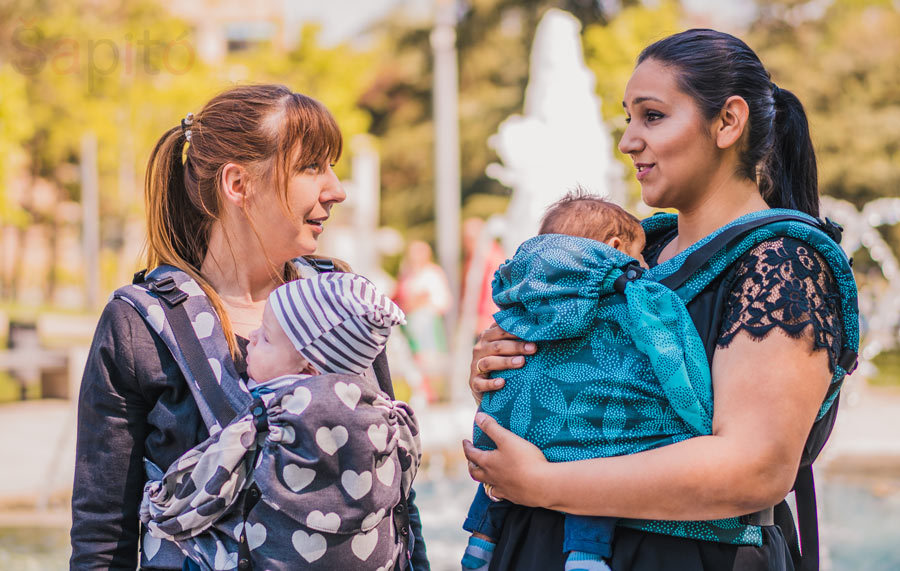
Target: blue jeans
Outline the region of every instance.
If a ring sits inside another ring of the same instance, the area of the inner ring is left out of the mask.
[[[611,545],[617,518],[564,514],[564,552],[579,551],[606,557],[611,557]],[[493,502],[487,496],[482,485],[479,486],[462,528],[470,533],[477,532],[497,540],[503,527],[503,523],[512,504],[506,501]]]

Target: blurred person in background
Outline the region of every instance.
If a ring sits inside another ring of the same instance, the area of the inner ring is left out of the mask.
[[[485,220],[475,217],[465,219],[462,228],[462,241],[464,260],[462,301],[466,302],[474,296],[475,300],[476,324],[473,334],[477,334],[488,328],[493,321],[493,314],[499,310],[493,301],[491,286],[494,274],[501,264],[506,260],[506,256],[499,242],[492,236],[487,237],[483,242],[482,237],[486,225]],[[480,280],[475,284],[477,291],[472,294],[466,289],[469,285],[470,272],[479,272]],[[478,253],[477,249],[484,243],[484,251]],[[480,260],[478,267],[472,267],[476,259]],[[467,307],[461,307],[461,313],[471,309]]]
[[[433,402],[446,396],[446,365],[448,348],[446,339],[445,318],[453,303],[448,281],[443,269],[433,261],[432,247],[422,241],[412,241],[408,246],[400,268],[394,300],[406,314],[407,322],[403,329],[409,341],[415,360],[423,375],[427,401]]]

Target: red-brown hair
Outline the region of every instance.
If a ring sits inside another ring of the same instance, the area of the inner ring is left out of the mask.
[[[583,237],[603,242],[617,236],[625,243],[632,243],[643,235],[643,229],[638,219],[619,206],[598,195],[594,195],[580,187],[568,193],[561,199],[549,207],[542,219],[539,234],[552,233]]]

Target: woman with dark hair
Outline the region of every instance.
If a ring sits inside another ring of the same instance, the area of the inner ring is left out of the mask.
[[[713,433],[638,454],[550,464],[537,448],[503,428],[487,415],[479,414],[475,422],[498,446],[491,452],[463,443],[473,478],[486,484],[492,496],[514,502],[494,551],[490,569],[564,569],[562,513],[622,517],[613,543],[612,569],[793,569],[795,564],[788,543],[794,526],[738,517],[763,512],[781,502],[794,483],[810,431],[839,386],[844,328],[838,282],[824,257],[800,239],[774,236],[749,250],[687,305],[711,358],[714,399]],[[815,158],[803,107],[793,94],[776,86],[755,53],[741,39],[711,30],[690,30],[664,39],[644,49],[626,89],[623,103],[628,124],[618,148],[633,159],[646,205],[678,210],[677,227],[649,236],[643,257],[651,267],[671,259],[708,235],[744,216],[773,208],[795,209],[817,217],[819,204]],[[484,331],[473,352],[470,385],[476,397],[504,385],[490,373],[520,367],[536,349],[495,326]],[[699,534],[697,522],[716,524],[723,533]]]
[[[315,275],[317,269],[302,257],[313,254],[332,207],[346,198],[332,167],[342,152],[342,135],[331,113],[320,102],[280,85],[251,85],[228,89],[163,134],[150,156],[145,182],[148,237],[146,264],[150,270],[164,265],[173,266],[192,279],[217,313],[212,325],[228,344],[237,376],[246,381],[246,358],[249,334],[259,327],[268,295],[285,281]],[[107,305],[100,318],[85,369],[79,401],[73,508],[71,569],[181,569],[186,557],[173,544],[141,532],[139,512],[146,477],[145,464],[165,468],[210,434],[178,362],[161,338],[162,326],[156,330],[124,299],[114,298]],[[417,511],[409,494],[410,521],[416,541],[412,561],[417,571],[428,569]],[[374,372],[382,388],[391,394],[389,374],[383,354],[376,358]]]

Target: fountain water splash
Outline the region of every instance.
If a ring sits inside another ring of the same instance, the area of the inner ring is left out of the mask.
[[[866,279],[860,284],[859,297],[862,340],[860,354],[860,368],[863,376],[870,376],[875,370],[870,361],[880,353],[898,347],[898,330],[900,326],[900,265],[892,249],[879,232],[878,227],[900,224],[900,198],[881,198],[868,203],[860,210],[848,202],[828,197],[822,197],[822,213],[840,224],[844,227],[842,246],[849,256],[864,248],[880,269],[883,279]]]
[[[579,185],[592,192],[620,201],[624,198],[623,166],[614,159],[610,130],[604,123],[600,114],[600,101],[595,92],[595,77],[585,64],[580,36],[580,23],[574,16],[561,10],[550,9],[537,26],[531,57],[529,82],[525,94],[524,115],[512,115],[500,125],[497,133],[489,139],[489,145],[495,149],[503,164],[494,163],[488,166],[486,173],[514,190],[506,215],[506,227],[503,232],[503,248],[510,254],[522,242],[538,232],[540,218],[548,206]]]

